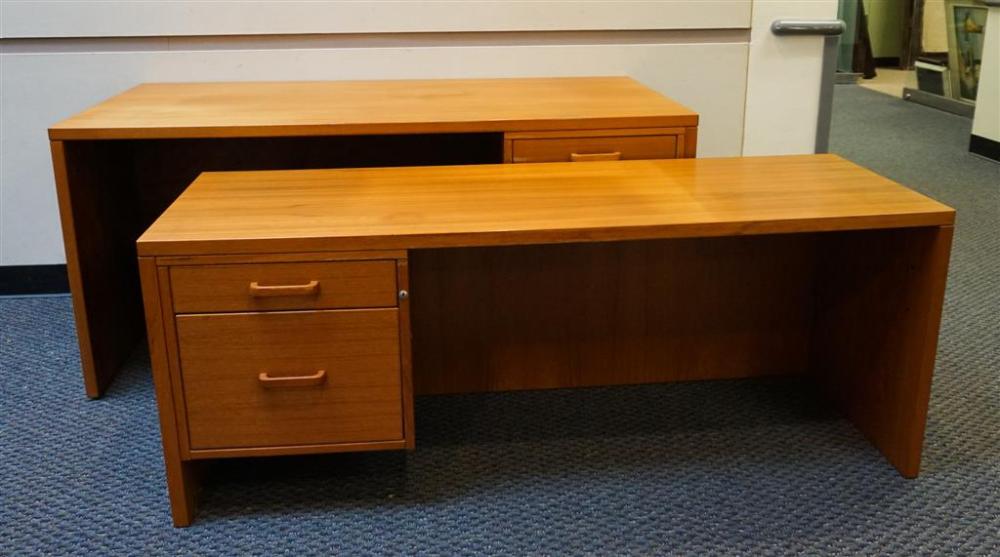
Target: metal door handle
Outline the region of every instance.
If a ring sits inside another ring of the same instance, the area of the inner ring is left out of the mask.
[[[776,20],[772,22],[771,29],[772,33],[780,36],[795,35],[836,36],[842,34],[846,28],[844,21],[840,20],[790,20]]]
[[[834,77],[839,39],[837,37],[845,31],[846,27],[844,21],[838,19],[832,20],[814,20],[781,19],[772,21],[771,28],[772,33],[777,36],[816,36],[823,37],[823,57],[821,73],[819,108],[817,112],[817,126],[815,148],[815,153],[824,153],[828,151]]]

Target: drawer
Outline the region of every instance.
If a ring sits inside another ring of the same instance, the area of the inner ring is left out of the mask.
[[[545,138],[514,139],[511,146],[512,154],[511,160],[515,163],[588,161],[593,160],[662,159],[677,157],[678,135],[637,135],[632,136],[559,137]]]
[[[398,309],[390,309],[186,315],[176,317],[182,382],[191,449],[250,448],[396,440],[403,440],[403,426]]]
[[[174,309],[176,313],[310,309],[369,307],[388,307],[397,305],[396,272],[395,262],[387,260],[359,261],[274,263],[177,266],[171,267],[170,274]]]

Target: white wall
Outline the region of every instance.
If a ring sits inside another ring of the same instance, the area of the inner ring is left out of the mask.
[[[0,38],[218,35],[494,31],[684,29],[747,28],[751,7],[750,0],[621,0],[617,1],[571,0],[374,0],[368,1],[346,0],[221,0],[101,1],[87,0],[40,1],[3,0],[0,21]]]
[[[5,0],[0,7],[0,266],[62,263],[64,259],[46,132],[49,125],[140,82],[181,81],[407,78],[574,75],[629,75],[700,112],[699,156],[739,155],[743,151],[744,116],[750,52],[751,0],[576,1],[356,2],[90,2],[25,2]],[[795,17],[797,7],[815,3],[781,0],[782,16]],[[810,114],[806,132],[791,134],[795,139],[815,132],[815,114]],[[802,145],[793,145],[795,153],[812,146],[813,136]],[[797,67],[809,67],[808,59],[800,59]]]
[[[993,6],[989,8],[985,32],[983,56],[979,85],[977,91],[976,105],[972,130],[973,135],[1000,142],[1000,6]]]

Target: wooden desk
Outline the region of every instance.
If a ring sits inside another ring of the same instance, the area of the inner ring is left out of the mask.
[[[413,393],[468,392],[762,376],[774,374],[809,374],[905,477],[918,473],[954,219],[954,210],[833,155],[775,157],[342,170],[205,173],[137,241],[175,524],[187,525],[194,517],[195,464],[215,457],[414,448]],[[283,378],[296,389],[273,390]]]
[[[568,160],[695,157],[698,115],[626,77],[347,82],[191,83],[141,85],[53,126],[49,131],[86,394],[99,397],[143,333],[139,283],[134,263],[136,237],[203,171],[469,164]]]

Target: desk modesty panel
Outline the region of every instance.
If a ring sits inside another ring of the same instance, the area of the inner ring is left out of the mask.
[[[138,275],[134,264],[135,240],[202,171],[266,170],[587,161],[615,159],[664,159],[696,156],[698,114],[626,77],[570,77],[501,79],[304,82],[161,83],[140,85],[50,127],[49,133],[86,393],[93,398],[101,394],[143,333]]]
[[[194,519],[198,468],[216,458],[416,448],[413,395],[807,374],[905,477],[918,474],[955,211],[834,155],[753,158],[214,173],[202,174],[137,241],[174,522],[184,526]]]

